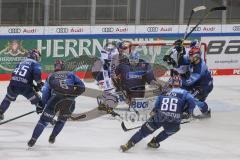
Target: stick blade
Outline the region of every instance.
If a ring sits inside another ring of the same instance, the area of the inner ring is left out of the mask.
[[[201,10],[205,10],[206,8],[206,6],[200,6],[193,8],[192,11],[196,12]]]
[[[210,11],[222,10],[226,10],[228,8],[225,6],[221,6],[219,7],[215,7],[210,9]]]
[[[123,121],[121,124],[122,129],[126,132],[127,130],[128,132],[128,130],[125,125]]]

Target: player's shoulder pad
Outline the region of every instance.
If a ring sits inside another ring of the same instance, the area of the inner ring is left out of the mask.
[[[65,81],[68,77],[70,73],[71,72],[65,71],[59,71],[51,74],[48,79],[49,86],[58,94],[66,96],[73,96],[75,97],[81,95],[84,90],[82,86],[78,85],[70,85],[66,84],[66,81]]]

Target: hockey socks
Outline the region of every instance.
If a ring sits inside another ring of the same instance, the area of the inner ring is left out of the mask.
[[[61,131],[63,128],[65,124],[65,121],[57,121],[53,129],[51,136],[52,136],[56,137]]]
[[[8,100],[6,100],[6,97],[2,102],[0,106],[0,111],[2,114],[6,112],[5,111],[9,108],[10,104],[10,101]]]
[[[32,135],[32,139],[36,139],[37,140],[39,136],[40,136],[47,125],[47,123],[41,120],[39,120],[34,130]]]
[[[170,136],[164,131],[160,132],[155,138],[155,142],[159,143],[160,142],[168,138]]]

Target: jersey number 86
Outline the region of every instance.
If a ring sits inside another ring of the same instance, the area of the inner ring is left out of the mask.
[[[162,101],[161,107],[161,111],[169,111],[176,112],[177,111],[177,107],[178,99],[174,98],[163,98]]]

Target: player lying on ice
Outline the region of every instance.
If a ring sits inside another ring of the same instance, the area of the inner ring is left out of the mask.
[[[64,71],[64,62],[61,60],[57,60],[54,65],[54,73],[50,74],[45,83],[42,89],[42,100],[44,105],[46,106],[34,130],[31,138],[28,143],[28,146],[31,147],[35,144],[37,140],[49,122],[52,122],[55,115],[58,111],[58,117],[57,121],[54,126],[53,130],[49,138],[49,143],[54,143],[56,136],[60,133],[64,126],[67,120],[73,112],[75,108],[75,98],[80,95],[85,91],[85,86],[81,80],[72,72]]]
[[[34,49],[28,51],[28,55],[26,59],[22,60],[16,67],[13,72],[12,75],[10,82],[7,88],[7,93],[5,97],[0,106],[0,120],[4,120],[4,114],[7,110],[9,107],[11,102],[16,100],[19,94],[27,98],[30,102],[36,106],[36,111],[38,114],[42,112],[44,106],[43,105],[40,97],[37,92],[42,88],[43,83],[41,77],[41,67],[39,62],[40,60],[41,54],[38,50]],[[36,85],[33,84],[34,80],[36,83]]]
[[[182,88],[183,88],[191,92],[192,95],[196,98],[196,102],[202,113],[203,114],[197,118],[206,118],[211,116],[211,112],[206,102],[205,101],[210,92],[212,91],[213,87],[213,79],[209,70],[205,62],[201,57],[201,50],[198,42],[194,41],[190,44],[190,49],[186,50],[183,44],[182,40],[178,40],[175,42],[175,46],[172,51],[168,54],[164,56],[164,61],[173,66],[173,68],[171,71],[171,76],[178,75],[180,75],[182,80]]]
[[[166,139],[180,130],[180,124],[182,119],[182,115],[185,110],[186,110],[185,106],[187,105],[188,106],[187,110],[190,115],[192,115],[196,104],[195,105],[195,100],[193,96],[187,91],[181,88],[181,80],[179,76],[174,76],[170,79],[169,83],[172,88],[169,91],[162,95],[158,96],[155,106],[151,113],[151,117],[144,123],[139,131],[135,133],[125,145],[121,145],[120,147],[123,152],[127,151],[144,138],[151,134],[160,128],[163,127],[163,131],[162,131],[148,143],[148,147],[155,148],[161,147],[160,146],[160,142],[161,142]]]

